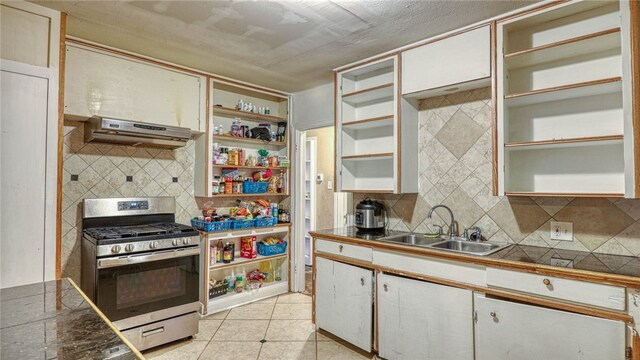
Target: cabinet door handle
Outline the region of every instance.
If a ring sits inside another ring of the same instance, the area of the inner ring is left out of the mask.
[[[543,284],[547,286],[551,285],[551,281],[549,279],[545,278],[543,281]]]
[[[343,250],[343,245],[339,245],[339,252],[342,252]]]
[[[361,285],[364,286],[365,285],[365,281],[364,277],[361,277],[360,281],[361,279]]]
[[[384,291],[387,292],[388,292],[388,286],[389,285],[385,284],[383,286]]]

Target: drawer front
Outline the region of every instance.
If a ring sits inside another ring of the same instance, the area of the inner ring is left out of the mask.
[[[375,250],[373,254],[373,264],[394,269],[437,278],[485,287],[485,267],[472,264],[463,264],[450,261],[420,256],[413,256],[405,254]]]
[[[372,249],[370,248],[354,245],[319,239],[317,239],[315,244],[317,252],[322,252],[346,257],[360,260],[370,262],[372,261]]]
[[[514,290],[547,297],[581,303],[610,309],[623,311],[626,309],[625,292],[625,288],[610,285],[593,283],[522,272],[492,268],[487,268],[487,285],[490,287],[495,287]]]

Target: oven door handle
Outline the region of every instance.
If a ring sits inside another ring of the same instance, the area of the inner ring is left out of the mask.
[[[194,248],[192,249],[183,249],[140,255],[135,255],[124,257],[101,259],[98,260],[98,269],[108,268],[133,264],[150,262],[175,258],[190,256],[200,254],[200,248]]]

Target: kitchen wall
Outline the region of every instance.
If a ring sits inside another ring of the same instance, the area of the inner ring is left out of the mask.
[[[315,186],[316,194],[316,230],[333,228],[334,200],[334,191],[327,189],[327,181],[335,182],[333,176],[334,172],[335,150],[334,143],[334,126],[317,129],[306,131],[307,139],[314,137],[317,139],[316,145],[317,147],[317,174],[324,174],[324,179],[322,182],[312,181]]]
[[[424,232],[431,231],[433,223],[448,222],[448,214],[441,209],[436,210],[443,218],[427,219],[428,210],[432,205],[445,204],[452,209],[459,223],[460,233],[466,227],[474,225],[482,228],[484,237],[491,241],[514,243],[609,254],[640,255],[640,200],[597,198],[497,197],[491,195],[492,177],[492,126],[490,88],[486,88],[422,100],[419,106],[419,194],[396,195],[354,194],[354,205],[367,196],[382,200],[388,208],[391,228],[398,230]],[[574,242],[550,240],[550,224],[551,220],[572,222],[574,227]]]
[[[173,150],[165,150],[146,148],[141,148],[95,143],[85,144],[83,133],[83,123],[79,122],[65,121],[64,128],[63,202],[62,241],[62,276],[70,277],[76,281],[80,280],[80,260],[82,205],[82,199],[87,198],[165,196],[176,197],[176,222],[188,224],[191,218],[199,212],[194,197],[194,142],[190,140],[186,147]]]

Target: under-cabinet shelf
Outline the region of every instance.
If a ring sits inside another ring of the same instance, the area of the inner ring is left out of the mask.
[[[535,66],[541,64],[605,51],[620,48],[621,44],[620,28],[618,27],[594,33],[580,36],[515,52],[504,55],[506,67],[511,70],[526,67]]]
[[[219,142],[229,143],[238,144],[236,143],[244,144],[248,144],[264,146],[282,147],[286,147],[287,143],[283,142],[273,141],[268,141],[250,138],[237,137],[224,135],[212,135],[213,140]]]
[[[220,106],[213,106],[213,114],[217,116],[229,117],[233,118],[237,117],[243,120],[246,120],[258,122],[264,122],[277,123],[288,122],[287,118],[269,115],[248,112]]]
[[[261,262],[267,260],[271,260],[288,257],[287,253],[275,255],[265,256],[261,255],[257,255],[257,257],[253,259],[239,257],[240,253],[236,251],[235,259],[233,262],[227,263],[219,263],[209,266],[209,269],[212,271],[224,269],[246,265]]]
[[[345,94],[342,97],[342,101],[349,104],[353,106],[357,106],[363,104],[372,102],[388,100],[392,100],[394,95],[394,83],[385,84]]]
[[[607,94],[621,91],[621,77],[614,77],[605,79],[591,81],[535,90],[526,92],[507,95],[505,97],[505,105],[509,107],[513,107],[555,101],[573,98],[597,95]]]

